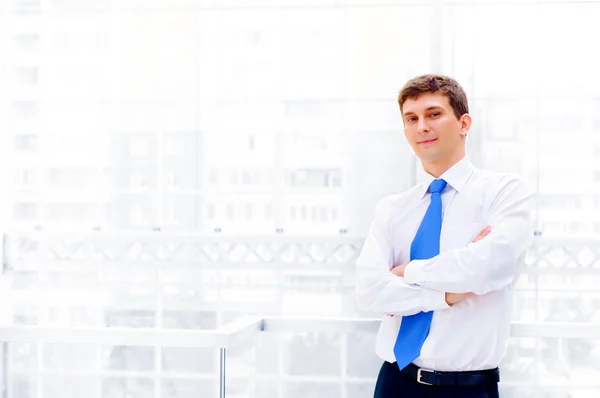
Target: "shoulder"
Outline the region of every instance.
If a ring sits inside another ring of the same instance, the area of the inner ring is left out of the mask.
[[[483,206],[490,211],[494,211],[492,209],[517,207],[524,210],[529,214],[533,210],[534,202],[533,203],[534,193],[530,184],[521,176],[515,173],[510,173],[487,170],[480,170],[475,174],[474,189],[474,193],[481,198]]]
[[[499,194],[500,192],[509,191],[514,191],[532,194],[532,187],[521,175],[514,173],[501,172],[487,169],[479,169],[475,168],[473,175],[473,187],[484,192]]]

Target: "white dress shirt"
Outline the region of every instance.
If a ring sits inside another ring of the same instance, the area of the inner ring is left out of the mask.
[[[393,348],[403,315],[411,315],[423,311],[434,311],[430,332],[414,364],[424,368],[442,371],[461,371],[491,369],[498,366],[504,354],[510,327],[512,290],[516,281],[518,268],[533,240],[532,194],[527,184],[515,175],[476,169],[466,156],[441,176],[448,183],[442,194],[443,219],[440,241],[440,254],[431,259],[410,261],[410,246],[430,202],[428,187],[434,177],[428,174],[424,182],[403,193],[387,196],[378,204],[373,222],[357,262],[356,287],[357,303],[360,309],[396,316],[384,316],[377,336],[376,353],[387,362],[395,362]],[[472,292],[477,295],[451,306],[446,304],[445,292],[461,293]],[[396,276],[390,272],[391,267],[408,263],[404,278]],[[476,243],[471,242],[486,224],[492,227],[490,234]]]

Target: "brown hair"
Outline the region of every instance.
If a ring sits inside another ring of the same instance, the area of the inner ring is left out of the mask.
[[[399,92],[398,101],[401,112],[404,103],[408,99],[415,99],[421,94],[429,92],[430,93],[440,92],[449,98],[449,102],[457,118],[460,118],[463,114],[468,113],[468,103],[465,91],[456,80],[443,75],[431,74],[426,74],[410,79]]]

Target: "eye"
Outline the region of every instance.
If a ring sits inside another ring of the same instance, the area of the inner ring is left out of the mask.
[[[439,116],[440,114],[439,112],[435,112],[431,114],[430,113],[430,117],[435,118]]]
[[[413,122],[416,121],[416,117],[410,117],[406,119],[408,123],[409,122]]]

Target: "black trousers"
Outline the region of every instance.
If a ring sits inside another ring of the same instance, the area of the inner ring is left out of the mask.
[[[394,363],[384,362],[379,373],[374,394],[374,398],[499,398],[498,387],[497,383],[492,383],[482,386],[453,387],[424,385],[399,370],[398,366]]]

